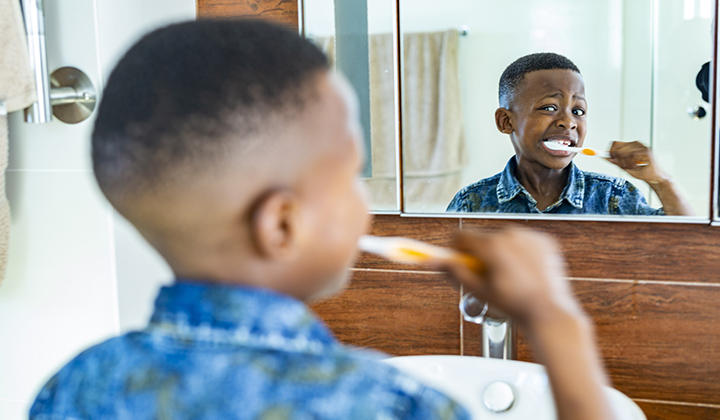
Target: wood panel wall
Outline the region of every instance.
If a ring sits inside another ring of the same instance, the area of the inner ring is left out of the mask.
[[[253,18],[257,17],[280,23],[297,31],[298,25],[298,4],[297,0],[197,0],[197,18]]]
[[[613,386],[635,400],[650,419],[720,419],[720,228],[703,225],[603,222],[534,221],[376,216],[372,234],[384,236],[407,236],[440,245],[449,245],[460,229],[490,232],[518,225],[546,232],[559,240],[567,261],[569,278],[578,299],[595,322],[597,341]],[[341,339],[348,343],[373,347],[394,355],[449,354],[480,355],[480,328],[460,319],[458,305],[461,294],[440,273],[389,262],[368,254],[362,254],[352,271],[353,277],[350,288],[342,295],[313,306]],[[534,362],[532,353],[519,331],[518,359]]]
[[[491,232],[513,225],[520,225],[547,232],[559,240],[567,259],[569,278],[576,294],[595,324],[598,344],[614,386],[637,402],[650,420],[720,419],[720,228],[703,225],[601,222],[485,220],[481,219],[404,217],[387,215],[375,217],[372,234],[409,237],[448,246],[461,228]],[[480,332],[478,326],[463,321],[457,308],[461,294],[441,273],[387,262],[364,253],[353,268],[351,285],[342,295],[313,306],[341,340],[350,344],[375,348],[393,355],[450,354],[479,355]],[[297,0],[198,0],[198,17],[227,18],[257,16],[280,22],[290,27],[297,28]],[[520,360],[533,361],[533,356],[519,331],[518,356]]]

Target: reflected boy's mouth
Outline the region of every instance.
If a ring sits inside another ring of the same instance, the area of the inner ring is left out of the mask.
[[[544,150],[549,154],[558,157],[567,157],[575,154],[567,150],[556,150],[548,148],[545,144],[548,143],[552,143],[568,147],[575,147],[578,141],[567,136],[552,136],[542,140]]]
[[[577,143],[577,140],[564,136],[551,136],[551,137],[544,139],[543,138],[543,142],[550,142],[562,145],[571,147],[575,147]]]

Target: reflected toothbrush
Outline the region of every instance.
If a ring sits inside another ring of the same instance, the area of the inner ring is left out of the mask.
[[[566,146],[561,144],[548,141],[544,143],[547,148],[552,150],[573,152],[583,154],[589,156],[595,156],[603,158],[610,158],[610,153],[606,152],[597,151],[593,149],[585,147],[576,147]]]
[[[576,147],[566,146],[558,143],[550,142],[544,142],[545,146],[549,149],[559,151],[565,151],[577,153],[589,156],[594,156],[609,159],[611,156],[609,152],[599,151],[590,148],[584,147]],[[643,161],[637,161],[635,165],[641,166],[645,166],[649,165],[649,162]]]
[[[483,269],[483,264],[476,259],[466,254],[451,249],[436,246],[412,239],[400,237],[384,237],[365,235],[360,238],[358,242],[358,246],[361,250],[379,255],[387,259],[401,263],[414,264],[419,264],[426,263],[432,260],[437,260],[456,261],[464,264],[474,271],[479,272]]]

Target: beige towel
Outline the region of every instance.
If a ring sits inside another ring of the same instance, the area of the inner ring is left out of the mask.
[[[0,99],[6,102],[7,112],[13,112],[27,107],[35,101],[35,91],[33,75],[30,65],[26,37],[19,0],[0,0]]]
[[[467,163],[463,132],[461,99],[458,72],[458,33],[456,29],[444,32],[407,34],[404,39],[404,69],[403,100],[404,164],[405,176],[414,177],[425,177],[460,172]]]
[[[7,115],[4,102],[0,100],[0,286],[5,276],[8,256],[8,252],[10,229],[10,210],[8,201],[5,192],[5,170],[7,166],[8,156],[8,138]]]
[[[403,142],[404,181],[406,209],[413,211],[443,211],[461,185],[461,172],[467,163],[461,106],[460,85],[458,74],[458,33],[455,29],[443,32],[405,34],[404,39]],[[395,141],[393,39],[391,34],[369,35],[369,64],[370,70],[372,178],[366,179],[374,210],[387,210],[396,209],[396,176]],[[319,38],[315,40],[332,60],[335,45],[333,38]]]
[[[0,0],[0,283],[4,277],[7,261],[10,226],[10,211],[5,192],[5,170],[7,166],[8,144],[7,113],[25,108],[35,101],[34,79],[30,65],[25,32],[19,0]]]

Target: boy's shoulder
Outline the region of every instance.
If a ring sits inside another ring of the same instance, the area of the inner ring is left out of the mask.
[[[461,191],[466,193],[475,193],[484,191],[488,189],[492,189],[496,188],[500,181],[502,175],[502,171],[492,176],[485,178],[479,180],[475,182],[464,187]]]
[[[614,176],[597,172],[580,170],[583,175],[586,184],[589,189],[605,186],[606,187],[613,187],[619,189],[623,189],[628,187],[632,187],[632,184],[624,178]]]
[[[456,193],[454,201],[461,200],[465,200],[472,196],[485,197],[488,192],[496,190],[500,181],[502,174],[501,172],[490,177],[484,178],[477,181],[464,187]]]
[[[192,411],[200,417],[230,418],[229,413],[245,412],[248,419],[267,414],[280,404],[293,412],[318,415],[312,418],[375,418],[377,413],[364,412],[369,409],[383,411],[392,418],[432,419],[437,410],[456,413],[448,418],[466,418],[463,409],[446,396],[422,385],[381,360],[385,355],[376,352],[337,345],[318,353],[263,351],[212,346],[205,346],[199,351],[190,346],[143,332],[135,332],[111,339],[90,348],[73,359],[54,376],[40,392],[31,410],[31,419],[77,418],[114,418],[121,412],[133,418],[156,418],[161,411],[171,414],[171,418],[190,418]]]
[[[448,206],[446,211],[450,212],[454,211],[463,212],[488,211],[485,207],[492,207],[497,205],[497,196],[496,191],[502,175],[502,172],[489,177],[482,179],[466,186],[457,192]]]
[[[42,420],[67,419],[80,419],[87,418],[88,412],[101,413],[108,409],[102,403],[108,400],[102,396],[107,395],[115,386],[116,377],[113,373],[127,361],[132,360],[132,351],[127,351],[132,345],[128,342],[138,333],[131,333],[121,336],[112,338],[88,348],[77,355],[52,376],[39,392],[30,411],[30,417]]]

